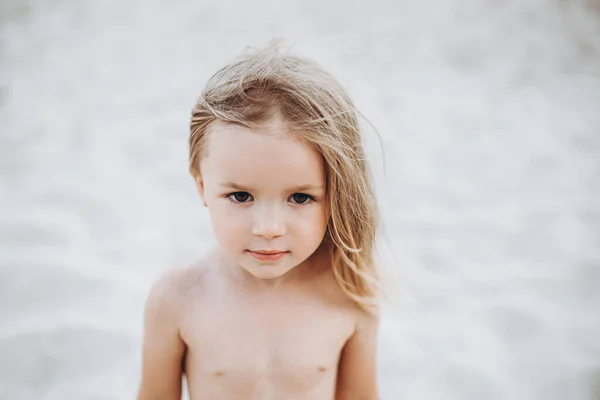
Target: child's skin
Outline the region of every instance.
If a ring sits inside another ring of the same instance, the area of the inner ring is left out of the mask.
[[[283,120],[276,113],[258,130],[217,123],[210,128],[207,156],[201,160],[201,176],[196,178],[198,190],[210,213],[218,246],[193,267],[168,272],[153,286],[146,305],[142,380],[138,400],[181,399],[182,373],[186,375],[191,400],[248,399],[374,400],[378,398],[375,375],[378,318],[363,311],[343,293],[334,279],[325,250],[320,245],[326,232],[328,218],[324,162],[319,153],[287,132]],[[275,250],[286,252],[275,261],[249,251]]]

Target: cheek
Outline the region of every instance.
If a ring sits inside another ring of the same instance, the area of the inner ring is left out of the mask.
[[[247,226],[246,222],[247,216],[234,209],[228,204],[223,201],[219,203],[214,203],[209,207],[214,233],[218,242],[223,246],[230,247],[239,242],[240,238],[244,236],[244,232],[247,231]]]
[[[327,218],[326,213],[323,207],[315,207],[315,208],[304,213],[297,218],[296,224],[299,233],[304,236],[312,238],[311,242],[320,242],[322,239],[325,233],[327,225]]]

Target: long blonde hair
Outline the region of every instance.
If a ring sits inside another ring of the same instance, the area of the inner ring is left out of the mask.
[[[207,153],[206,139],[209,128],[215,121],[242,125],[254,129],[267,120],[274,110],[280,113],[286,123],[287,128],[320,152],[325,162],[329,219],[324,243],[329,245],[335,279],[345,294],[365,310],[370,311],[377,305],[380,285],[379,276],[374,260],[374,249],[378,215],[368,168],[363,149],[356,108],[344,89],[334,78],[313,61],[283,53],[274,42],[262,49],[249,51],[217,72],[211,77],[192,111],[189,142],[189,168],[194,177],[200,176],[199,165],[201,160]]]

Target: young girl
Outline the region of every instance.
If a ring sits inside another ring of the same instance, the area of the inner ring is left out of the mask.
[[[376,227],[376,208],[363,151],[355,107],[341,86],[314,62],[282,53],[272,44],[263,50],[249,53],[217,72],[210,80],[192,112],[190,141],[190,169],[202,200],[210,214],[218,246],[190,268],[169,271],[154,284],[146,303],[142,379],[138,400],[181,399],[183,373],[192,399],[377,400],[376,367],[378,276],[372,259]]]

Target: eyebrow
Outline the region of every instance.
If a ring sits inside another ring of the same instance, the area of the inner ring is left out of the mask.
[[[307,185],[302,185],[294,187],[287,189],[287,191],[296,192],[308,190],[322,190],[324,185],[305,184]],[[225,182],[220,185],[221,187],[237,189],[242,191],[246,191],[250,192],[254,190],[249,187],[239,184],[232,182]]]

